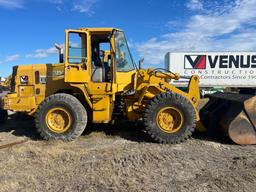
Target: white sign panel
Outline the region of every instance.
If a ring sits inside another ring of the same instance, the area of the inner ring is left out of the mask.
[[[183,53],[167,53],[165,60],[166,69],[175,72],[179,73],[186,76],[196,75],[200,75],[200,85],[206,87],[220,86],[221,87],[256,87],[256,52],[185,52]]]

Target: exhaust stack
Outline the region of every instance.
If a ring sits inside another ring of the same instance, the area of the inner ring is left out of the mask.
[[[59,53],[59,61],[60,63],[64,63],[64,50],[63,46],[59,45],[60,44],[55,43],[55,46]]]

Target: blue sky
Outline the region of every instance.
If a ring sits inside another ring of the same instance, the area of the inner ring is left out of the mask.
[[[11,73],[11,69],[13,65],[21,64],[42,63],[55,63],[59,60],[53,45],[56,42],[62,44],[64,41],[64,29],[69,28],[92,27],[117,27],[125,30],[135,61],[143,57],[145,58],[145,66],[150,67],[163,66],[163,61],[165,53],[169,51],[252,51],[256,50],[256,0],[141,0],[110,0],[106,1],[102,0],[0,0],[0,23],[1,27],[0,46],[0,76],[6,76]]]

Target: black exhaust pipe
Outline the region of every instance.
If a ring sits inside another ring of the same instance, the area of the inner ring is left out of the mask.
[[[59,51],[59,63],[64,63],[64,50],[62,46],[58,44],[55,44],[56,49]]]

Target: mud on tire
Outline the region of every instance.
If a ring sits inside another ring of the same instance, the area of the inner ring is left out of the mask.
[[[79,100],[75,97],[74,96],[67,94],[61,93],[59,94],[55,94],[48,97],[41,103],[35,115],[35,121],[36,127],[38,131],[42,138],[47,140],[51,139],[58,140],[70,141],[73,140],[78,137],[82,134],[87,124],[87,114],[86,110]],[[51,130],[48,125],[46,121],[46,116],[48,112],[55,108],[60,108],[64,109],[69,112],[70,116],[72,120],[70,126],[70,128],[66,131],[62,133],[57,133]]]
[[[149,103],[144,113],[144,117],[143,119],[145,128],[147,133],[156,141],[162,143],[171,143],[169,144],[179,143],[183,142],[191,136],[195,129],[196,123],[196,113],[194,108],[192,104],[184,97],[178,94],[173,93],[169,92],[165,92],[155,96],[153,100]],[[172,133],[168,133],[162,130],[157,122],[157,115],[160,111],[167,107],[174,107],[178,109],[182,114],[183,118],[183,122],[180,126],[179,130]]]

